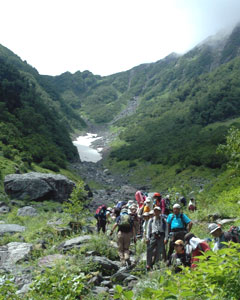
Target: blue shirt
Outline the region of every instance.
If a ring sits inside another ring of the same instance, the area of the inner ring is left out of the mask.
[[[185,224],[187,224],[191,222],[191,220],[184,214],[182,214],[182,218],[180,217],[181,213],[177,215],[172,214],[169,214],[167,219],[167,223],[169,224],[171,223],[171,229],[177,229],[177,228],[181,229],[185,228]],[[174,218],[172,219],[172,216],[174,215]],[[183,218],[184,224],[182,221]],[[172,222],[170,221],[172,220],[173,221]]]

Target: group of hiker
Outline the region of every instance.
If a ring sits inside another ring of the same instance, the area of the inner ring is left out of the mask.
[[[201,255],[202,253],[211,250],[206,240],[198,239],[191,231],[193,224],[191,220],[186,214],[181,212],[181,208],[186,207],[186,198],[177,198],[178,202],[171,205],[171,199],[170,194],[163,198],[160,193],[154,193],[150,196],[138,190],[135,195],[135,200],[123,201],[119,201],[114,208],[108,208],[104,205],[100,206],[96,212],[95,216],[97,219],[97,230],[105,232],[107,223],[115,222],[110,232],[110,237],[117,228],[118,251],[120,259],[122,265],[131,265],[130,254],[130,245],[132,240],[135,244],[137,239],[140,239],[147,244],[146,263],[146,271],[152,270],[153,265],[161,261],[166,262],[168,266],[173,266],[175,272],[181,271],[181,266],[188,266],[192,268],[196,267],[197,256]],[[216,251],[226,246],[224,243],[233,240],[233,236],[227,232],[223,232],[221,228],[218,224],[213,223],[208,226],[209,233],[214,237],[215,244],[213,250]],[[189,202],[188,208],[190,212],[196,210],[196,203],[192,197]]]

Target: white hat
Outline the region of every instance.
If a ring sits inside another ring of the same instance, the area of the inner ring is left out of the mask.
[[[211,234],[218,229],[221,228],[220,226],[214,223],[211,223],[208,227],[208,229],[210,233]]]
[[[155,206],[154,209],[155,210],[160,210],[161,212],[161,208],[159,206]]]
[[[154,210],[151,210],[149,213],[149,215],[153,215],[154,214]]]
[[[145,202],[148,203],[152,202],[151,201],[151,198],[149,197],[147,197]]]
[[[164,198],[169,199],[170,197],[170,195],[166,195],[166,197]]]
[[[180,205],[176,203],[176,204],[173,205],[173,210],[175,208],[179,208],[180,210],[181,206]]]
[[[143,216],[149,216],[149,212],[145,212],[144,214],[143,212]]]

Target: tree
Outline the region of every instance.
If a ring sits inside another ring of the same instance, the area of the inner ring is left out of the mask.
[[[240,130],[234,127],[231,127],[228,132],[228,134],[226,138],[226,144],[220,144],[217,149],[218,152],[223,154],[227,157],[228,161],[228,166],[233,168],[234,169],[239,172],[240,170]]]
[[[71,214],[73,216],[74,220],[79,221],[80,214],[83,209],[84,203],[86,200],[87,196],[87,192],[84,187],[84,183],[83,181],[79,181],[76,186],[71,193],[69,201],[64,204],[64,211]]]

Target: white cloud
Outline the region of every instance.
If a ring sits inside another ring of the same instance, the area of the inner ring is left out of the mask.
[[[160,59],[172,52],[183,52],[189,49],[209,35],[213,34],[224,26],[228,26],[239,20],[240,1],[235,0],[106,0],[22,0],[0,0],[1,17],[0,22],[0,43],[8,48],[35,67],[42,74],[56,75],[68,71],[74,72],[78,70],[82,71],[87,69],[95,74],[106,75],[129,69],[142,63],[152,62]]]

